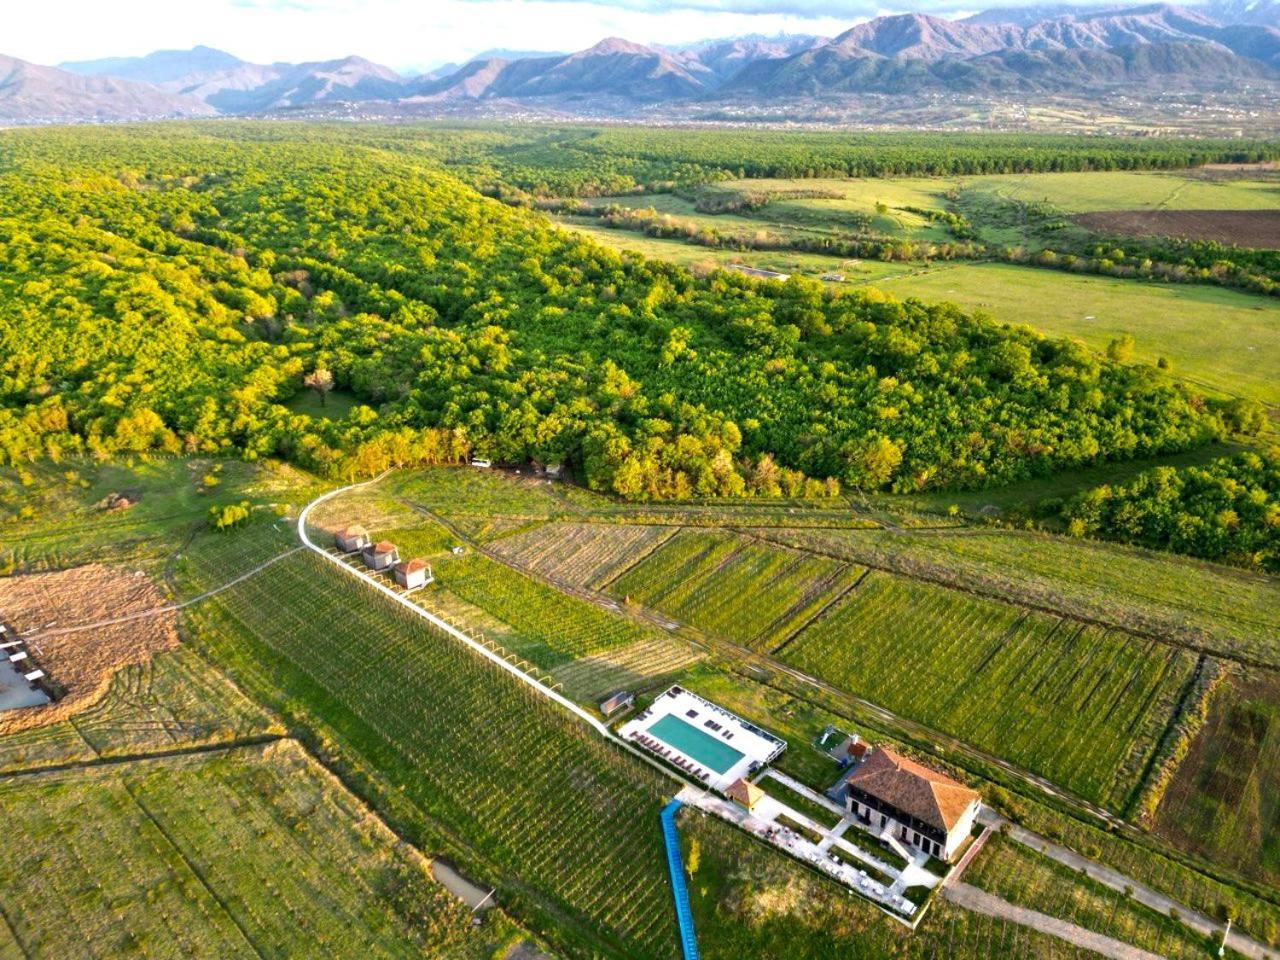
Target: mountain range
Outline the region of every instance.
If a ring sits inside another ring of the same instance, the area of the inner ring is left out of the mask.
[[[1280,0],[1216,0],[1196,10],[1163,4],[1100,9],[1059,5],[991,10],[957,21],[914,13],[879,17],[830,38],[810,36],[738,37],[682,47],[648,46],[613,37],[568,55],[498,50],[409,77],[358,56],[319,62],[255,64],[206,46],[145,56],[64,63],[55,69],[0,57],[0,119],[13,122],[128,119],[164,116],[252,115],[353,104],[384,104],[422,113],[468,103],[553,104],[788,101],[864,94],[907,95],[941,91],[980,95],[1082,93],[1122,87],[1130,91],[1211,90],[1280,83]]]

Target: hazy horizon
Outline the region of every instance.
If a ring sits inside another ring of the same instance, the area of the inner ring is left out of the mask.
[[[419,71],[496,48],[552,52],[584,49],[607,37],[618,36],[641,43],[677,45],[740,35],[815,34],[829,37],[876,16],[914,11],[956,19],[993,7],[1053,6],[1034,2],[976,3],[972,0],[926,0],[918,4],[887,7],[860,0],[655,0],[435,0],[428,7],[405,0],[376,0],[355,4],[332,0],[210,0],[175,17],[172,5],[158,0],[133,0],[108,6],[87,0],[51,0],[14,11],[1,53],[40,64],[145,55],[158,50],[185,50],[202,44],[253,62],[309,62],[358,55],[405,73]],[[1081,6],[1132,6],[1136,3],[1085,3]]]

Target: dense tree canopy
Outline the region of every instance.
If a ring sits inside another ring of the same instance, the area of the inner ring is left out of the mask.
[[[1079,464],[1187,448],[1224,432],[1223,412],[1149,368],[1109,362],[1083,347],[942,306],[892,300],[873,291],[832,293],[813,282],[761,283],[721,272],[701,281],[676,266],[624,256],[560,231],[539,214],[486,199],[441,166],[430,128],[396,134],[299,125],[231,124],[7,132],[0,147],[0,461],[82,452],[200,451],[257,457],[276,454],[329,473],[367,473],[391,463],[457,461],[471,451],[502,461],[568,462],[592,485],[631,497],[827,493],[844,485],[905,490],[989,484]],[[359,403],[337,420],[292,411],[288,401],[320,379]]]
[[[1170,549],[1187,554],[1280,572],[1280,448],[1266,453],[1249,452],[1213,461],[1210,465],[1179,468],[1161,467],[1142,473],[1129,483],[1117,486],[1101,486],[1078,495],[1065,505],[1063,513],[1073,534],[1091,534],[1156,548]]]

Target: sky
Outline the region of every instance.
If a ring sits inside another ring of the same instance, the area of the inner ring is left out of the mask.
[[[748,34],[809,33],[832,36],[875,15],[910,9],[950,16],[974,10],[973,0],[923,0],[897,8],[880,6],[883,0],[113,0],[10,0],[0,53],[43,64],[104,57],[142,55],[158,49],[186,49],[202,43],[254,62],[323,60],[357,54],[404,72],[465,58],[492,48],[556,51],[581,50],[608,36],[621,36],[636,42],[678,44],[709,38]],[[1019,0],[994,0],[993,6]]]

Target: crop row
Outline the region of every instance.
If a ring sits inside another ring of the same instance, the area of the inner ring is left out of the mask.
[[[700,658],[701,654],[692,646],[677,638],[655,634],[652,639],[641,641],[623,648],[608,650],[564,664],[551,672],[554,680],[562,684],[567,695],[580,699],[594,701],[617,689],[655,686],[660,679],[678,673]]]
[[[546,670],[585,656],[643,641],[651,636],[650,632],[631,620],[611,614],[582,599],[562,593],[483,555],[470,553],[460,557],[448,557],[438,564],[435,571],[438,582],[443,588],[482,609],[511,627],[515,635],[508,643],[517,653]]]
[[[620,525],[596,523],[555,523],[496,541],[492,548],[511,562],[548,578],[576,587],[596,587],[607,582],[623,568],[673,534],[673,528],[656,525]]]
[[[745,542],[728,534],[684,531],[665,543],[649,557],[622,575],[610,588],[617,594],[627,595],[700,629],[758,649],[772,649],[861,576],[863,569],[834,560],[752,542]]]
[[[467,912],[431,880],[419,863],[399,854],[392,838],[371,826],[345,794],[326,780],[299,749],[287,743],[263,752],[238,751],[222,756],[14,780],[0,789],[0,811],[24,843],[0,864],[0,892],[14,940],[25,955],[68,957],[141,955],[151,957],[371,956],[391,957],[425,953],[463,957],[488,955],[468,932]]]
[[[670,955],[673,933],[655,817],[668,784],[657,773],[621,754],[564,711],[410,613],[397,608],[311,554],[280,562],[200,609],[202,639],[231,666],[238,679],[274,700],[297,705],[333,732],[410,805],[421,829],[434,836],[440,829],[460,838],[489,866],[488,882],[537,891],[537,899],[619,955],[650,957]],[[493,563],[493,581],[516,576]],[[529,618],[547,617],[546,608],[526,611]],[[553,621],[542,629],[559,633]]]
[[[1147,755],[1165,724],[1174,698],[1168,695],[1184,682],[1193,666],[1192,657],[1180,652],[1159,652],[1135,638],[1069,622],[887,574],[875,573],[804,632],[784,653],[792,664],[901,714],[958,737],[1052,779],[1090,799],[1117,807],[1124,799],[1138,774],[1130,754]]]

